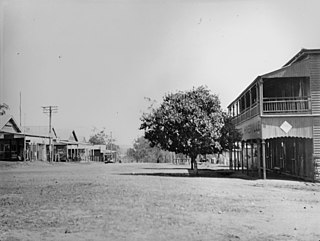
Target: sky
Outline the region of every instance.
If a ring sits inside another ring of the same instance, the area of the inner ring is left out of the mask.
[[[57,128],[74,128],[79,135],[90,136],[94,127],[112,134],[119,145],[131,145],[135,139],[144,134],[139,130],[141,114],[146,111],[149,104],[146,97],[161,103],[163,95],[181,90],[187,90],[203,85],[219,96],[223,110],[258,76],[280,68],[303,48],[320,48],[320,0],[185,0],[4,0],[0,0],[0,103],[7,103],[10,108],[9,112],[20,124],[20,92],[21,94],[21,124],[29,126],[48,126],[48,116],[42,112],[42,106],[58,106],[58,112],[52,115],[52,124]]]

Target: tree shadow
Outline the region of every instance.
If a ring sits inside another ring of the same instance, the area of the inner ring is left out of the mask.
[[[177,177],[201,178],[228,178],[233,179],[252,180],[256,180],[263,179],[258,177],[258,173],[250,171],[248,172],[245,170],[240,170],[218,169],[199,169],[197,174],[189,168],[142,168],[149,170],[162,170],[163,172],[144,172],[122,173],[118,174],[121,175],[145,176]],[[280,173],[267,172],[267,180],[275,180],[298,181],[305,182],[307,181],[297,177],[288,176]],[[177,172],[177,170],[183,171],[185,172]]]
[[[141,169],[150,170],[187,170],[190,168],[186,167],[182,167],[178,168],[180,167],[165,168],[160,168],[162,167],[156,168],[158,167],[154,167],[152,168],[143,168]]]
[[[198,169],[198,173],[196,173],[192,170],[187,168],[159,168],[161,170],[171,170],[169,169],[178,170],[187,170],[187,172],[158,172],[146,173],[142,172],[136,173],[138,172],[130,173],[122,173],[118,175],[123,175],[144,176],[152,176],[171,177],[180,177],[201,178],[235,178],[247,180],[254,180],[258,179],[256,177],[252,177],[240,172],[231,170],[221,169],[214,169],[216,170],[208,169]],[[145,168],[148,169],[153,169],[153,168]],[[154,168],[156,171],[158,168]]]
[[[286,175],[285,173],[280,173],[269,171],[267,171],[267,176],[266,178],[270,180],[279,180],[294,181],[307,182],[311,182],[309,179],[309,181],[304,179],[301,177],[294,176],[290,175]]]

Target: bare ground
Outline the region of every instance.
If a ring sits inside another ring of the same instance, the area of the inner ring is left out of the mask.
[[[10,163],[0,162],[0,240],[16,241],[21,240],[320,240],[320,184],[288,180],[255,180],[242,175],[217,170],[213,171],[207,170],[199,177],[191,177],[188,172],[188,166],[181,166],[166,164],[114,164],[92,163],[56,163],[52,164],[40,162],[26,163]],[[203,166],[207,168],[219,169],[217,166]]]

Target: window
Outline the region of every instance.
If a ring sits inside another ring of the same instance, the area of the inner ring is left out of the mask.
[[[257,101],[257,89],[255,84],[251,89],[251,100],[252,104],[255,104]]]

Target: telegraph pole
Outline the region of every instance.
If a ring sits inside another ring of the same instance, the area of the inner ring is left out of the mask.
[[[52,113],[57,113],[58,109],[58,106],[46,106],[42,107],[43,109],[43,113],[48,114],[49,114],[49,162],[52,161],[53,161],[52,148],[53,150],[52,146],[51,137],[52,139],[51,134],[51,125]]]
[[[112,130],[110,133],[110,146],[111,160],[115,159],[113,158],[112,147]]]
[[[21,90],[20,92],[20,103],[19,107],[20,119],[20,128],[22,126],[21,115]]]

